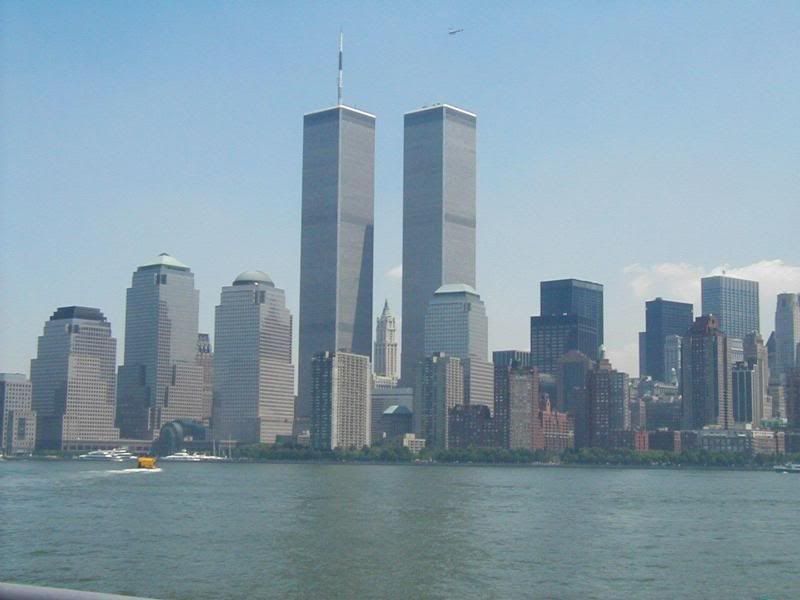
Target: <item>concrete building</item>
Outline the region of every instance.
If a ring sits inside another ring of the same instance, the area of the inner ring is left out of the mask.
[[[647,362],[646,351],[647,347],[646,340],[646,332],[639,331],[638,334],[638,360],[639,376],[643,379],[647,374]]]
[[[592,358],[597,358],[597,349],[604,344],[604,323],[603,290],[602,284],[575,279],[563,279],[565,280],[542,281],[540,285],[540,316],[576,315],[588,319],[597,333],[597,340],[593,352],[583,352]]]
[[[495,447],[494,424],[489,409],[483,405],[457,405],[449,409],[448,416],[448,448],[455,449],[480,448]]]
[[[214,438],[220,440],[235,440],[242,443],[275,443],[278,436],[292,436],[294,416],[294,368],[292,364],[292,317],[287,307],[284,290],[276,287],[270,277],[262,271],[246,271],[237,276],[232,285],[222,288],[220,304],[215,308],[215,329],[216,351],[214,355]]]
[[[646,302],[646,330],[645,334],[646,352],[646,374],[659,381],[669,381],[671,373],[667,368],[666,348],[665,344],[668,336],[684,336],[693,323],[693,304],[666,300],[659,298]],[[670,370],[675,363],[672,355],[670,362]]]
[[[32,394],[31,383],[25,375],[16,373],[0,373],[0,454],[12,455],[17,454],[29,454],[35,449],[36,431],[36,414],[32,409]]]
[[[559,453],[574,446],[574,421],[572,417],[564,412],[553,410],[550,402],[546,401],[539,407],[534,421],[533,436],[533,449],[550,451]]]
[[[584,406],[576,410],[575,423],[575,447],[609,447],[611,432],[628,430],[630,424],[627,385],[627,374],[616,371],[608,359],[603,356],[587,375],[586,392]]]
[[[194,276],[189,267],[168,254],[162,253],[152,262],[141,266],[134,272],[131,287],[127,289],[124,362],[119,371],[117,398],[117,424],[123,437],[137,439],[153,439],[164,424],[179,418],[202,421],[204,415],[203,382],[203,368],[197,361],[199,293],[194,286]]]
[[[797,366],[797,349],[800,342],[800,295],[796,293],[778,293],[775,317],[775,364],[772,370],[778,381],[783,381],[786,374]]]
[[[359,449],[370,444],[371,384],[371,367],[369,357],[343,352],[321,352],[314,356],[312,362],[312,387],[311,446],[318,450],[347,449]]]
[[[413,414],[414,432],[418,438],[426,439],[427,447],[441,449],[448,448],[448,415],[451,408],[464,403],[464,374],[460,359],[438,352],[422,359],[417,367],[417,377],[414,388],[414,401]]]
[[[664,363],[664,379],[660,381],[673,385],[679,385],[681,373],[681,361],[682,335],[667,335],[664,340],[664,347],[663,351]]]
[[[571,350],[576,350],[595,361],[598,355],[598,335],[595,323],[590,319],[580,315],[545,315],[531,317],[530,328],[531,352],[533,365],[542,373],[553,374],[557,372],[558,361]]]
[[[712,276],[701,279],[702,315],[713,315],[717,320],[719,330],[729,338],[743,340],[746,334],[756,331],[760,331],[759,320],[759,282],[725,276]]]
[[[683,337],[681,390],[683,397],[683,410],[682,427],[688,430],[697,430],[709,425],[718,425],[726,429],[734,426],[731,393],[731,368],[729,364],[728,337],[720,330],[716,316],[710,315],[697,318],[687,334]]]
[[[426,356],[441,352],[460,359],[464,374],[464,404],[473,404],[486,406],[491,412],[494,403],[493,382],[493,366],[488,361],[488,320],[484,304],[475,290],[470,286],[463,284],[449,284],[441,287],[435,292],[430,302],[425,319],[425,343],[424,348]]]
[[[758,401],[759,387],[758,375],[753,365],[747,362],[742,361],[734,364],[732,368],[732,405],[733,419],[736,424],[756,423],[760,422],[753,417],[760,412],[753,404]]]
[[[533,366],[530,351],[512,350],[492,351],[492,362],[495,369],[498,367],[505,367],[516,366],[524,368],[529,368]]]
[[[377,319],[374,349],[374,363],[375,375],[395,382],[399,379],[398,364],[398,350],[396,320],[386,300],[381,316]]]
[[[761,335],[755,331],[746,335],[743,343],[744,357],[745,362],[752,366],[755,383],[753,402],[753,422],[755,426],[760,426],[762,420],[772,418],[772,402],[769,393],[770,370],[768,362],[768,354]]]
[[[203,383],[202,392],[203,416],[201,422],[205,426],[210,428],[213,410],[213,350],[208,333],[199,333],[198,336],[196,362],[202,369],[202,377]]]
[[[574,416],[579,406],[583,406],[585,399],[587,374],[594,368],[594,362],[584,354],[576,350],[571,350],[559,359],[557,365],[557,402],[555,406],[556,410],[569,413]]]
[[[416,365],[425,355],[425,319],[429,303],[435,291],[445,284],[464,284],[474,288],[476,283],[476,114],[446,104],[439,104],[406,113],[404,120],[402,304],[402,362],[401,375],[406,386],[413,385]]]
[[[379,387],[374,376],[371,403],[371,437],[373,444],[381,441],[380,435],[376,435],[376,432],[380,432],[382,426],[381,422],[384,412],[392,406],[401,406],[409,409],[409,414],[412,414],[413,410],[414,393],[413,388],[397,387]]]
[[[535,368],[526,367],[517,362],[510,365],[495,364],[494,377],[494,410],[495,442],[498,447],[510,449],[533,449],[533,426],[539,409],[539,382],[538,373]]]
[[[402,447],[408,448],[411,453],[415,455],[419,454],[426,446],[426,439],[417,438],[414,433],[408,433],[403,436],[402,443]]]
[[[372,354],[372,311],[373,277],[375,116],[359,110],[339,105],[332,108],[304,115],[303,131],[301,264],[300,269],[298,396],[296,411],[296,431],[308,429],[311,412],[311,361],[316,352],[342,352],[366,356]]]
[[[791,430],[800,431],[800,368],[794,368],[784,375],[785,384],[782,388],[784,395],[785,416],[787,420],[787,425]]]
[[[45,324],[43,335],[38,338],[37,358],[31,360],[32,409],[37,413],[36,444],[37,449],[76,450],[91,448],[97,443],[119,440],[119,430],[114,426],[116,402],[116,339],[112,337],[110,324],[99,309],[77,306],[59,307]]]
[[[371,433],[371,441],[372,445],[385,444],[396,445],[400,445],[405,435],[413,432],[413,415],[412,411],[409,407],[401,405],[392,405],[382,412],[376,427],[372,428]]]

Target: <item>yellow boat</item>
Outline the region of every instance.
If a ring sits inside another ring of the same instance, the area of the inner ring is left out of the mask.
[[[155,468],[156,464],[156,458],[149,456],[140,456],[137,461],[137,468],[146,469],[151,469]]]

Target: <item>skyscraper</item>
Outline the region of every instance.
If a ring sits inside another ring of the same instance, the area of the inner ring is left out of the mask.
[[[494,420],[496,435],[496,444],[502,448],[517,449],[533,449],[533,428],[539,409],[539,383],[537,370],[517,362],[509,365],[495,363],[494,377]]]
[[[732,408],[733,418],[735,423],[758,423],[754,416],[758,411],[754,405],[757,400],[759,389],[758,376],[754,365],[747,362],[738,362],[733,365],[732,372]]]
[[[342,351],[370,357],[372,350],[372,295],[373,273],[375,116],[347,106],[338,105],[332,108],[308,114],[304,116],[302,186],[302,207],[298,389],[296,416],[298,430],[308,429],[311,412],[311,360],[316,353]]]
[[[220,440],[232,439],[244,443],[275,443],[277,436],[288,436],[292,435],[294,416],[294,368],[292,364],[292,316],[286,307],[285,292],[276,287],[270,277],[262,271],[246,271],[237,276],[232,285],[222,288],[220,304],[215,308],[215,329],[216,351],[214,355],[214,437]]]
[[[32,409],[32,392],[31,383],[25,375],[16,373],[0,373],[0,452],[9,455],[19,453],[31,453],[35,449],[36,429],[36,414]]]
[[[384,377],[396,381],[398,378],[398,350],[396,326],[396,320],[388,305],[388,301],[385,301],[383,312],[377,321],[374,348],[374,368],[376,376]]]
[[[153,439],[164,424],[179,418],[202,421],[204,415],[203,396],[203,368],[197,360],[199,293],[194,286],[194,276],[189,267],[168,254],[162,253],[152,262],[141,266],[134,272],[131,286],[127,291],[124,364],[119,368],[117,424],[123,437],[137,439]]]
[[[745,335],[754,331],[760,331],[759,322],[759,282],[725,276],[712,276],[701,279],[702,315],[715,315],[719,329],[729,338],[744,339]]]
[[[435,291],[445,284],[465,284],[475,288],[476,204],[476,115],[446,104],[442,104],[406,113],[404,120],[403,239],[402,305],[402,361],[401,375],[406,386],[414,383],[416,365],[424,354],[425,317],[429,303]]]
[[[116,379],[116,339],[112,337],[110,324],[99,309],[77,306],[59,307],[45,324],[43,335],[38,338],[37,358],[31,360],[32,409],[37,413],[37,448],[63,450],[91,448],[94,444],[119,440],[119,430],[114,426]]]
[[[593,282],[574,279],[559,280],[545,281],[540,282],[540,315],[544,316],[563,315],[576,315],[589,319],[597,330],[597,346],[604,345],[603,285]],[[596,351],[589,354],[590,358],[597,358]]]
[[[581,352],[572,349],[559,359],[557,365],[557,410],[568,413],[574,416],[579,407],[583,406],[585,400],[587,375],[594,367],[594,362]]]
[[[612,428],[612,414],[618,389],[617,373],[607,358],[601,357],[592,370],[588,372],[584,404],[576,410],[575,425],[575,444],[576,448],[589,447],[608,447]]]
[[[599,345],[595,323],[591,319],[574,314],[564,315],[545,315],[531,317],[531,352],[533,365],[537,367],[541,373],[553,374],[557,372],[558,361],[569,351],[576,350],[582,353],[590,359],[595,359],[598,355]]]
[[[752,407],[753,423],[759,425],[763,419],[772,418],[772,404],[768,389],[770,377],[770,369],[768,363],[768,354],[762,336],[758,333],[754,332],[746,335],[743,343],[744,349],[744,358],[747,364],[753,368],[754,389]]]
[[[311,442],[313,448],[322,450],[360,448],[370,445],[371,395],[371,370],[369,357],[342,352],[321,352],[312,357],[312,391]]]
[[[666,300],[659,298],[646,302],[646,330],[645,334],[646,352],[646,374],[658,381],[668,382],[671,374],[666,370],[665,351],[665,341],[668,336],[673,335],[684,336],[693,323],[693,304]]]
[[[440,287],[434,294],[430,301],[425,320],[424,352],[426,356],[439,352],[459,358],[464,372],[464,404],[477,404],[485,406],[491,411],[493,407],[493,366],[488,361],[488,320],[484,304],[475,290],[470,286],[463,284],[448,284]]]
[[[203,400],[203,412],[202,423],[206,426],[210,426],[211,422],[213,407],[213,352],[210,340],[209,334],[205,333],[198,333],[196,362],[202,368],[203,386],[202,396]]]
[[[778,293],[775,320],[775,352],[776,356],[775,365],[771,367],[777,380],[782,380],[787,373],[797,365],[797,349],[800,342],[800,295],[795,293]]]
[[[664,382],[673,385],[679,385],[681,370],[682,335],[669,335],[665,337],[663,346],[664,346],[663,354],[664,358]]]
[[[684,429],[701,429],[707,425],[718,425],[726,429],[733,425],[733,417],[731,391],[731,373],[727,337],[720,329],[716,317],[711,315],[696,318],[694,323],[683,339],[682,348],[681,389],[683,397],[683,420],[682,425]]]
[[[500,350],[492,352],[492,362],[495,368],[500,367],[521,366],[519,367],[528,368],[532,367],[532,358],[529,351],[513,350]]]
[[[417,374],[414,389],[413,423],[416,436],[426,440],[426,447],[444,449],[448,447],[448,426],[450,409],[458,405],[463,405],[464,394],[463,387],[464,376],[460,359],[438,352],[421,359],[415,370]]]

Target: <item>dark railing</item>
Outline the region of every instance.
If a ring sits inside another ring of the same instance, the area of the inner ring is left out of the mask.
[[[148,600],[143,598],[104,593],[88,592],[74,590],[27,585],[13,584],[0,582],[0,599],[5,600]]]

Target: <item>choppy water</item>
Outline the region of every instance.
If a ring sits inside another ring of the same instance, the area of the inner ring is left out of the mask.
[[[0,464],[0,580],[177,599],[257,598],[695,598],[800,598],[800,477],[761,472],[495,467],[450,467],[284,464],[165,464],[160,472],[121,472],[123,465],[69,462],[6,461]]]

